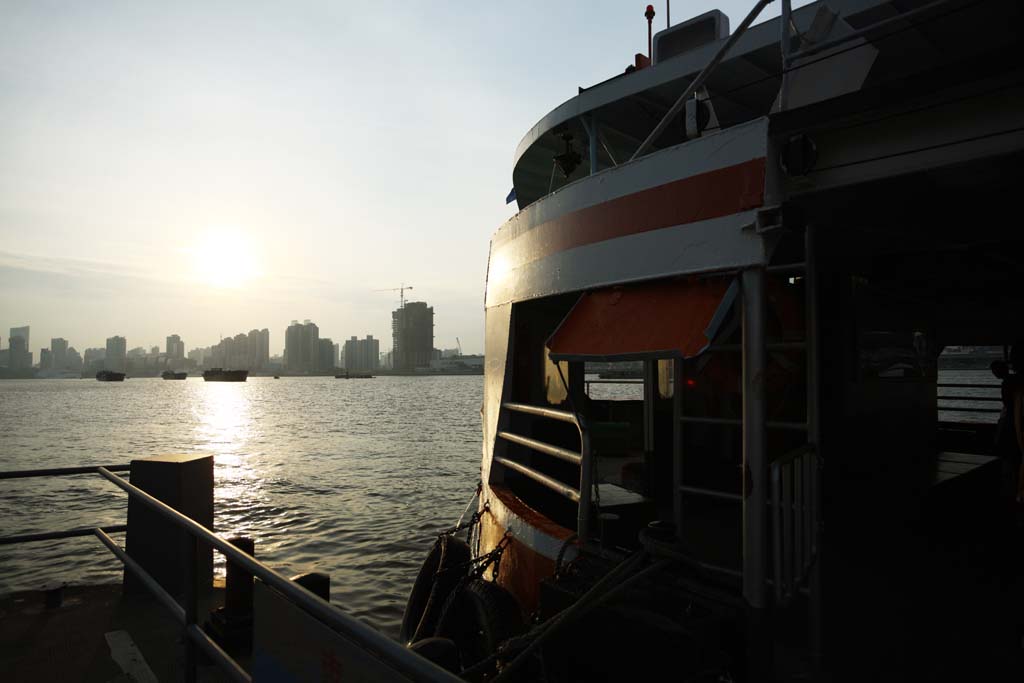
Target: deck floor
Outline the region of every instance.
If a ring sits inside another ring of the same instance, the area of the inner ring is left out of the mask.
[[[184,649],[181,638],[181,628],[160,604],[147,596],[123,596],[121,584],[64,588],[63,606],[47,609],[43,592],[34,591],[11,594],[0,598],[0,669],[3,680],[15,682],[86,682],[131,681],[136,679],[126,674],[113,658],[105,633],[126,630],[158,681],[183,681]],[[215,664],[200,665],[199,680],[212,682],[230,680]],[[221,591],[215,590],[202,614],[219,601]]]

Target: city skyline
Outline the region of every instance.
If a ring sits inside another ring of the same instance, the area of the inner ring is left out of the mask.
[[[111,334],[161,347],[167,334],[177,334],[200,348],[238,330],[269,327],[275,353],[284,347],[281,332],[293,318],[316,320],[334,340],[370,334],[390,346],[390,313],[399,297],[374,291],[409,284],[437,310],[434,334],[438,346],[454,346],[458,336],[467,352],[483,350],[483,295],[491,236],[516,210],[506,203],[516,145],[540,118],[585,87],[621,73],[647,45],[644,6],[610,0],[558,3],[522,2],[513,13],[503,6],[437,2],[388,5],[302,1],[274,6],[235,2],[141,5],[104,1],[69,4],[29,3],[8,8],[0,25],[0,100],[5,115],[0,130],[0,287],[5,293],[1,325],[31,324],[37,332],[30,345],[36,359],[49,338],[64,337],[79,349],[101,345]],[[539,45],[563,45],[565,26],[575,25],[585,15],[603,51],[569,50],[552,59],[521,50],[521,40],[495,41],[495,33],[530,36]],[[749,9],[742,0],[697,1],[675,11],[693,16],[718,6],[737,22]],[[767,8],[762,21],[778,13],[777,2]]]
[[[270,341],[272,337],[269,328],[255,328],[246,333],[220,335],[217,342],[207,345],[194,344],[178,333],[164,335],[163,344],[139,343],[122,335],[113,335],[95,343],[74,343],[75,337],[51,337],[48,345],[44,340],[30,350],[21,365],[56,370],[78,368],[66,362],[69,349],[80,360],[85,355],[85,366],[90,362],[89,354],[98,351],[108,353],[113,340],[118,348],[118,362],[105,361],[103,369],[122,370],[131,355],[159,355],[171,363],[188,359],[202,363],[205,358],[219,355],[222,366],[242,365],[239,358],[254,369],[266,367],[270,358],[281,359],[284,367],[293,371],[314,371],[331,367],[347,367],[339,361],[338,352],[357,339],[357,335],[339,336],[340,343],[334,342],[334,338],[320,335],[320,326],[306,318],[301,325],[294,318],[280,334],[281,343],[276,352]],[[409,369],[429,363],[435,341],[433,335],[433,307],[422,301],[407,300],[405,304],[410,314],[427,326],[422,333],[414,333],[418,350],[414,358],[398,364]],[[312,332],[307,331],[308,357],[289,368],[287,358],[289,331],[296,327],[312,327]],[[6,347],[0,340],[0,351],[4,352],[2,365],[8,362],[10,339],[47,339],[47,334],[31,333],[31,324],[11,328]],[[384,348],[394,351],[399,346],[394,337],[382,339],[368,333],[360,342],[371,341],[377,350],[384,341]],[[391,327],[393,333],[400,323],[402,308],[391,311]],[[243,351],[239,357],[232,349],[247,343],[259,351]],[[437,350],[453,348],[453,344],[437,341]],[[465,349],[466,355],[479,355],[483,350]],[[333,366],[327,361],[328,355],[333,359]]]

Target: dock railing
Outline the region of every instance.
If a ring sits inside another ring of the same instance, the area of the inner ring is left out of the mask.
[[[396,679],[445,682],[460,681],[457,677],[370,627],[250,555],[215,533],[139,488],[114,472],[130,471],[130,464],[0,472],[0,480],[39,477],[98,474],[175,526],[188,532],[190,539],[185,578],[184,604],[180,604],[141,566],[108,535],[127,529],[124,525],[82,528],[16,536],[0,537],[0,546],[21,543],[94,535],[124,564],[183,627],[186,651],[185,680],[189,683],[196,681],[199,649],[237,682],[250,682],[252,676],[199,626],[198,611],[200,590],[195,561],[200,541],[213,547],[246,572],[273,588],[293,604],[342,636],[393,674]]]

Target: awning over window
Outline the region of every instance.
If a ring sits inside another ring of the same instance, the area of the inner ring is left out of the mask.
[[[658,358],[692,357],[700,354],[715,336],[737,293],[738,286],[735,280],[724,278],[685,280],[679,279],[620,286],[584,293],[548,341],[550,356],[553,361],[619,361]]]

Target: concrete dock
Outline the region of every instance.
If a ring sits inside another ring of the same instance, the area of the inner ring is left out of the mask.
[[[104,683],[111,681],[179,681],[184,679],[184,649],[180,627],[163,606],[147,595],[124,595],[121,584],[64,588],[62,605],[47,608],[45,592],[39,591],[22,592],[0,597],[0,668],[4,680],[17,682]],[[215,664],[201,661],[198,680],[214,682],[230,680]],[[205,615],[223,600],[223,589],[213,591],[198,613]],[[237,657],[243,666],[248,666],[247,657]]]

